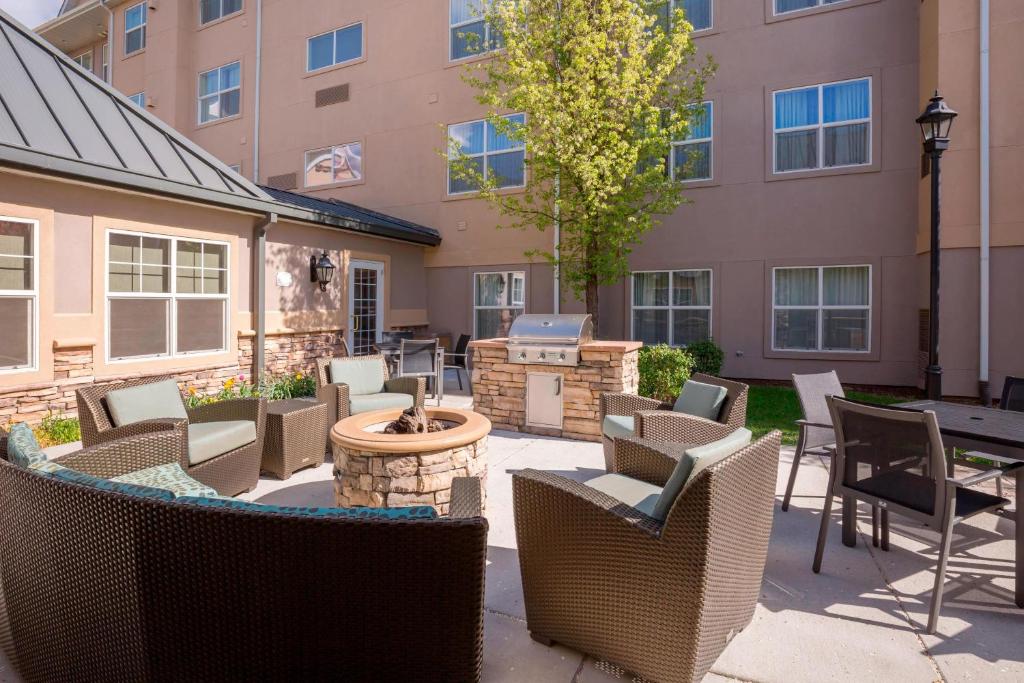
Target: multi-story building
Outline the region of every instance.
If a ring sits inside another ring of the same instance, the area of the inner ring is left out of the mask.
[[[1014,107],[1024,86],[1024,5],[982,0],[676,0],[688,13],[700,53],[712,55],[720,67],[705,96],[706,124],[675,148],[674,159],[697,147],[704,159],[682,178],[690,201],[664,220],[631,255],[632,277],[601,292],[602,336],[684,344],[710,336],[726,351],[726,375],[784,380],[790,373],[836,368],[845,382],[914,386],[922,381],[921,338],[927,338],[929,181],[923,177],[920,133],[914,119],[937,87],[960,112],[944,162],[942,356],[947,394],[975,395],[981,378],[1000,384],[1005,375],[1024,372],[1019,342],[1024,322],[1019,272],[1024,268],[1023,124]],[[443,152],[450,132],[512,185],[521,183],[523,151],[488,134],[473,92],[461,79],[467,62],[490,57],[469,52],[464,35],[488,30],[472,13],[473,0],[145,0],[68,0],[58,17],[37,30],[96,74],[255,182],[324,198],[342,199],[438,229],[444,241],[425,255],[428,322],[433,329],[491,337],[520,311],[550,312],[555,305],[552,268],[523,256],[529,250],[550,248],[551,234],[496,229],[500,218],[448,173]],[[561,310],[580,310],[582,305],[568,297]]]

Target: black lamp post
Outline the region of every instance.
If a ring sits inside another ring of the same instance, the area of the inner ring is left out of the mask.
[[[310,276],[311,282],[318,283],[321,291],[326,291],[328,285],[332,279],[336,268],[329,258],[325,251],[319,259],[314,254],[310,260]]]
[[[949,131],[957,112],[950,108],[936,90],[922,114],[916,120],[922,131],[924,151],[930,158],[931,190],[930,278],[929,325],[929,362],[926,372],[926,393],[929,400],[940,400],[942,395],[941,383],[942,371],[939,361],[939,300],[940,278],[940,161],[942,154],[949,146]]]

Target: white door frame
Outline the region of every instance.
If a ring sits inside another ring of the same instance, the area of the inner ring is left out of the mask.
[[[348,321],[346,337],[350,352],[355,356],[356,352],[354,341],[354,334],[357,328],[363,326],[356,320],[355,309],[355,275],[357,268],[377,271],[376,314],[377,327],[374,342],[381,343],[384,324],[384,293],[385,281],[384,274],[385,266],[383,262],[364,260],[353,260],[349,262],[347,287]]]

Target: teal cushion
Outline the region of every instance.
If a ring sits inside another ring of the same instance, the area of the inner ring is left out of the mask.
[[[266,505],[227,498],[193,497],[178,498],[179,503],[207,507],[273,514],[320,518],[351,518],[384,520],[395,519],[435,519],[437,515],[433,507],[425,506],[380,509],[367,507],[345,508],[294,507]]]
[[[602,425],[603,434],[611,440],[618,437],[627,438],[634,436],[634,416],[629,416],[606,415]]]
[[[349,385],[349,396],[372,394],[376,394],[384,391],[384,367],[380,358],[375,357],[364,359],[336,359],[331,361],[330,366],[331,383],[343,383]]]
[[[688,482],[705,468],[718,462],[750,444],[753,432],[745,428],[739,428],[724,438],[705,445],[695,446],[685,451],[670,476],[655,506],[651,516],[664,522],[675,500]]]
[[[63,467],[49,474],[53,478],[65,482],[83,485],[100,490],[118,493],[142,498],[173,501],[175,497],[173,493],[167,490],[108,480]]]
[[[52,474],[59,470],[66,470],[67,468],[53,461],[46,460],[32,464],[29,469],[45,474]]]
[[[193,496],[201,497],[218,496],[217,491],[188,476],[178,463],[168,463],[129,473],[112,479],[112,481],[134,484],[171,491],[176,497]]]
[[[586,486],[596,489],[640,511],[649,516],[653,516],[653,509],[662,492],[662,488],[653,485],[646,482],[618,474],[606,474],[585,482]]]
[[[115,427],[131,424],[145,420],[165,418],[187,419],[187,414],[177,384],[174,380],[165,380],[124,389],[114,390],[106,394],[106,404]]]
[[[188,424],[189,464],[196,465],[257,441],[256,427],[255,422],[244,420]]]
[[[724,387],[687,380],[684,385],[680,395],[673,407],[673,411],[717,421],[728,392]]]
[[[14,464],[26,468],[40,462],[46,461],[46,456],[41,449],[31,428],[25,423],[17,423],[11,429],[8,436],[7,446],[8,460]]]
[[[379,393],[374,394],[351,396],[350,401],[350,414],[356,414],[368,412],[375,410],[396,409],[404,410],[414,406],[414,398],[411,394],[397,393]]]

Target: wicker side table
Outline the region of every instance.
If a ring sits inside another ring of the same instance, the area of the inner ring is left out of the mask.
[[[267,409],[267,419],[261,470],[272,474],[281,479],[288,479],[295,471],[310,466],[318,466],[324,463],[325,457],[329,410],[328,405],[309,401],[294,399],[269,402]]]

